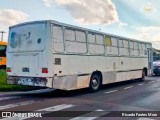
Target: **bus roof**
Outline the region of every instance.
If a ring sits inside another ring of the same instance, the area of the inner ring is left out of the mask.
[[[53,24],[56,24],[61,25],[66,27],[70,27],[80,29],[86,31],[93,32],[101,34],[108,35],[112,37],[117,37],[121,39],[127,39],[133,41],[144,43],[149,44],[150,44],[152,43],[147,41],[141,40],[139,40],[130,38],[117,35],[112,34],[99,31],[90,29],[77,26],[73,25],[60,22],[53,20],[40,20],[36,21],[32,21],[26,22],[11,26],[8,28],[10,29],[14,27],[21,26],[22,25],[33,24],[37,23],[35,24],[41,23],[45,23],[49,22]]]
[[[4,42],[0,41],[0,45],[6,45],[7,47],[7,42]]]

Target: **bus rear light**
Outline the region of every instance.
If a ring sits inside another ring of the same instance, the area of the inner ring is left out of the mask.
[[[7,72],[12,72],[11,69],[12,68],[7,67]]]
[[[42,73],[48,73],[48,68],[42,68]]]

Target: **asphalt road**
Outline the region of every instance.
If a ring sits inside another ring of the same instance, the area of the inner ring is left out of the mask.
[[[109,120],[156,120],[160,119],[160,77],[149,77],[146,81],[142,82],[136,81],[132,81],[113,84],[103,86],[101,90],[95,93],[90,93],[87,89],[71,91],[64,91],[48,89],[36,90],[37,91],[20,92],[4,93],[0,92],[0,116],[2,115],[2,112],[7,112],[30,113],[32,112],[37,113],[41,113],[42,118],[36,118],[31,116],[27,118],[13,117],[15,118],[4,118],[0,117],[3,120],[25,120],[23,119],[34,120],[44,119],[51,120]],[[14,115],[25,115],[23,114],[11,114]]]

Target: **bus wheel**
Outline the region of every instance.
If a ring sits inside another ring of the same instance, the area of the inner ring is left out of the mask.
[[[95,92],[98,91],[101,85],[101,79],[100,75],[96,74],[93,74],[91,77],[90,81],[90,85],[89,88],[91,92]]]

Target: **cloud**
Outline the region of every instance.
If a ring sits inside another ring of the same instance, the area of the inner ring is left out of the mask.
[[[55,1],[51,0],[42,0],[47,7],[49,7],[54,4],[55,4]]]
[[[26,13],[16,10],[10,9],[0,9],[0,25],[4,26],[8,26],[16,24],[20,22],[22,22],[26,20],[28,16]]]
[[[56,5],[62,7],[68,11],[73,17],[77,22],[85,24],[110,24],[115,22],[119,22],[119,20],[115,5],[113,4],[111,0],[77,0],[43,0],[44,4],[49,7],[49,6]]]
[[[118,22],[118,26],[120,27],[124,27],[128,26],[128,24],[123,22]]]
[[[139,39],[150,42],[152,42],[153,46],[154,47],[158,49],[160,49],[160,27],[156,26],[150,26],[148,27],[142,27],[136,28],[136,38]]]
[[[27,20],[28,16],[27,14],[21,11],[10,9],[0,9],[0,31],[4,31],[7,33],[4,35],[4,39],[5,41],[7,40],[8,28],[9,26],[17,24],[21,22],[23,22]]]

